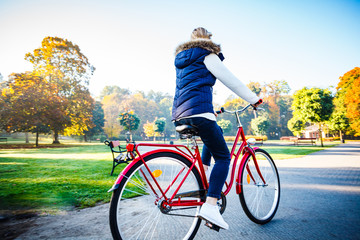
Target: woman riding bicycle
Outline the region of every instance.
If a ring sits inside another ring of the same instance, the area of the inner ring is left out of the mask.
[[[220,46],[211,41],[212,34],[204,28],[200,27],[193,30],[191,36],[191,40],[177,47],[175,60],[176,74],[176,88],[172,112],[172,116],[175,126],[184,125],[190,125],[196,128],[200,137],[204,144],[201,158],[203,162],[204,168],[207,172],[210,165],[211,156],[213,156],[215,163],[210,176],[209,185],[206,201],[201,207],[198,217],[203,219],[224,229],[228,229],[229,227],[222,217],[217,206],[217,202],[221,195],[222,188],[227,177],[231,158],[229,150],[223,136],[221,128],[216,124],[216,114],[214,111],[212,103],[212,88],[215,83],[216,79],[218,79],[237,95],[250,103],[255,107],[260,104],[258,97],[228,70],[222,62],[224,58],[221,52]]]

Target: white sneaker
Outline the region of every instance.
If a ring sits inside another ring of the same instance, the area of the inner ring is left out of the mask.
[[[213,205],[206,203],[205,202],[202,206],[198,215],[198,217],[209,222],[218,226],[224,229],[229,229],[229,225],[225,222],[222,216],[219,211],[219,209],[217,205]]]

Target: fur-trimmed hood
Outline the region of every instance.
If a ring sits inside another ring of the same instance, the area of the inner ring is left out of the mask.
[[[205,40],[205,39],[203,40],[195,40],[183,43],[176,48],[175,55],[185,50],[187,50],[193,48],[199,47],[207,50],[218,55],[221,51],[221,49],[220,45],[214,43],[210,40]]]

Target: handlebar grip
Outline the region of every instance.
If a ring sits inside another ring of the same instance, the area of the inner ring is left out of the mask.
[[[255,102],[255,106],[257,104],[262,104],[263,102],[263,100],[262,99],[258,99],[260,100],[256,103]]]
[[[226,111],[225,110],[222,106],[221,109],[218,111],[216,111],[216,114],[220,114]]]
[[[257,110],[259,105],[263,103],[263,100],[261,99],[259,99],[258,102],[254,103],[256,104],[251,104],[251,105],[255,111]]]

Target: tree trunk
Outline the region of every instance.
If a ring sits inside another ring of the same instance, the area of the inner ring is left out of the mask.
[[[59,138],[58,134],[58,130],[54,130],[53,140],[53,144],[60,144],[59,140],[57,139]]]
[[[39,143],[38,145],[39,133],[38,129],[37,128],[36,135],[36,140],[35,144],[36,142],[36,147],[38,147]]]
[[[27,132],[25,132],[25,143],[28,144],[29,142],[29,133]]]
[[[339,130],[340,139],[341,143],[345,143],[344,138],[343,140],[343,135],[341,130]]]
[[[87,142],[87,137],[85,133],[84,138],[84,142]]]
[[[319,126],[319,135],[321,142],[321,147],[324,147],[323,143],[322,132],[322,127],[320,123]]]

